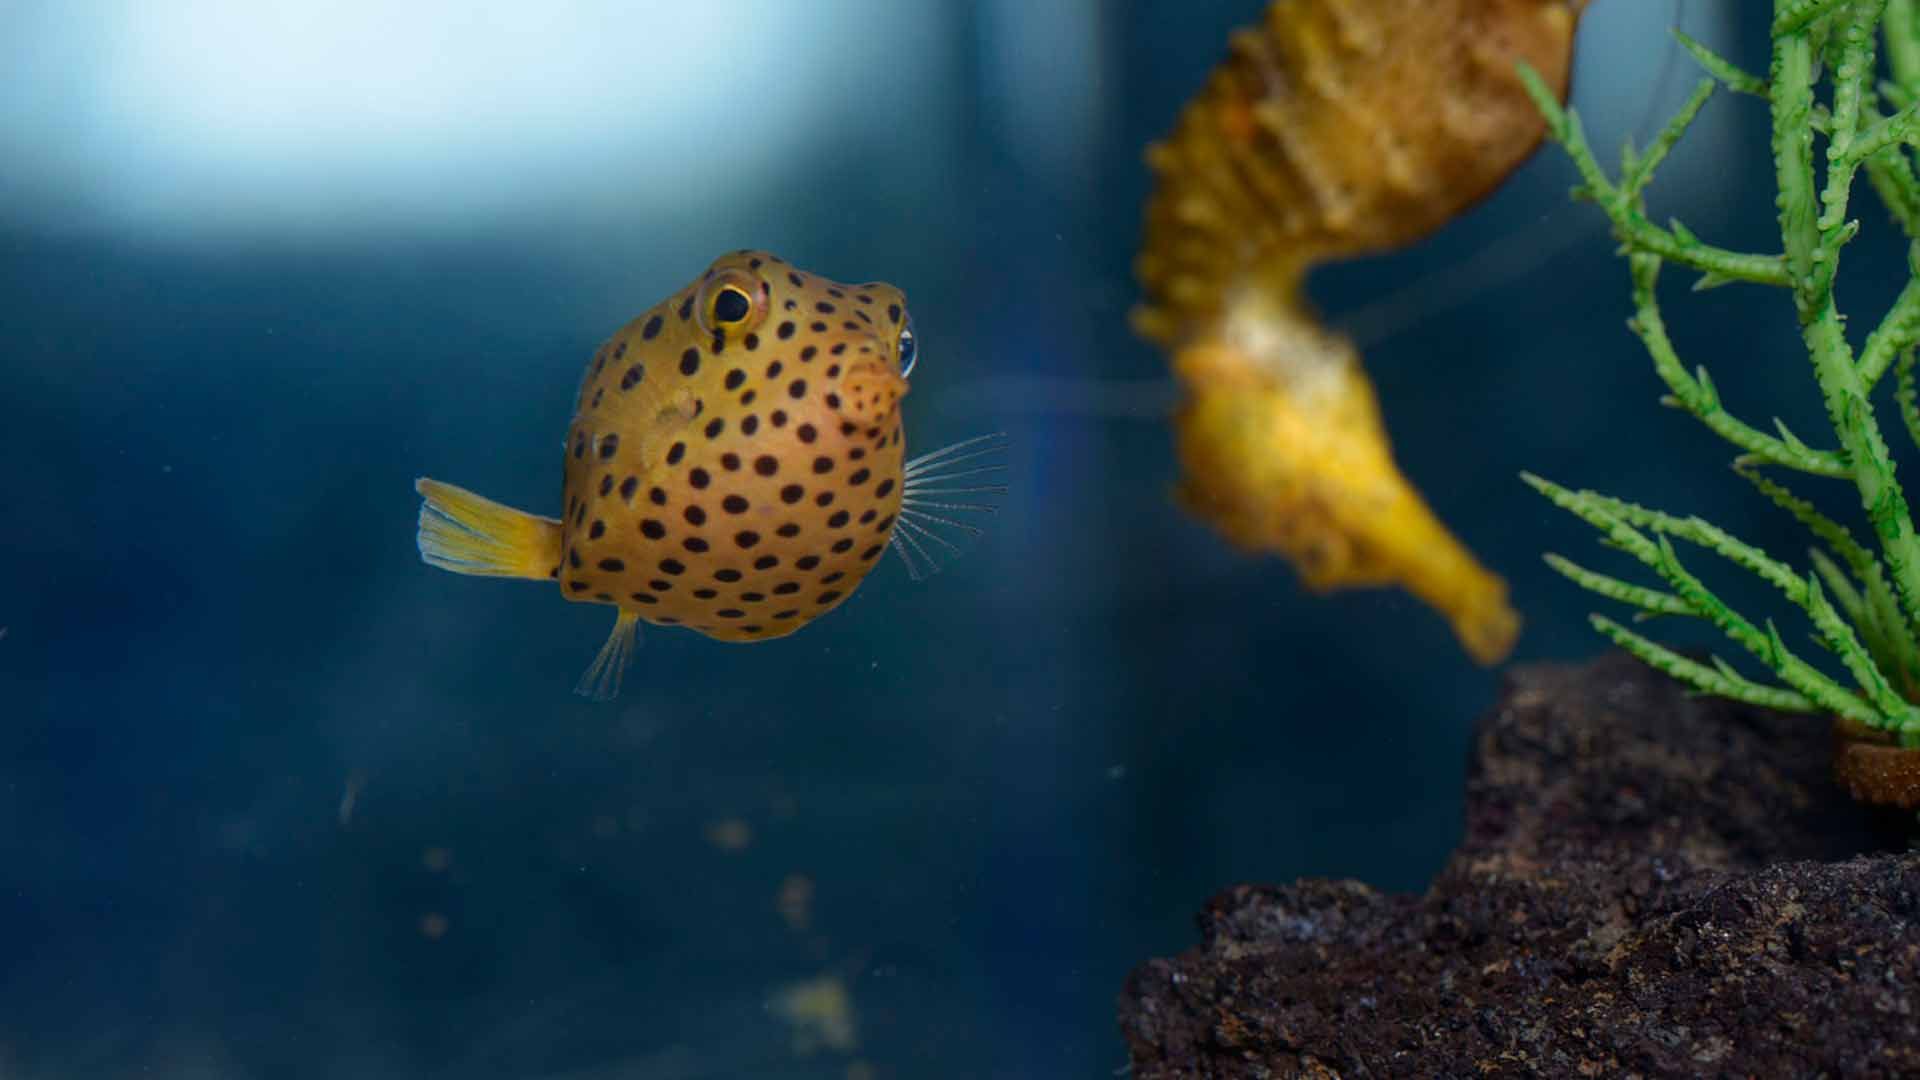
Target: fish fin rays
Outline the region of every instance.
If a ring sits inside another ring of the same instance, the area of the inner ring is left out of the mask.
[[[1000,460],[1007,447],[1006,433],[991,433],[942,447],[905,463],[902,501],[889,542],[915,581],[926,579],[963,554],[967,544],[985,534],[982,528],[963,519],[961,515],[986,515],[998,512],[994,500],[1008,492],[1002,476],[1008,467]]]
[[[416,480],[414,490],[424,498],[418,517],[417,546],[423,562],[460,574],[544,580],[551,578],[559,565],[562,546],[561,522],[511,508],[459,487],[423,477]]]
[[[610,701],[618,695],[625,671],[628,666],[637,643],[639,617],[636,613],[621,610],[612,630],[596,657],[583,674],[574,689],[575,693],[596,701]]]

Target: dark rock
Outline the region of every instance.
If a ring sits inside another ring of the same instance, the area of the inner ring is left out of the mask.
[[[1204,943],[1174,959],[1149,961],[1132,972],[1119,1002],[1134,1077],[1431,1076],[1920,1076],[1920,857],[1905,853],[1907,816],[1877,816],[1853,804],[1829,777],[1831,738],[1825,722],[1688,697],[1676,684],[1621,654],[1582,667],[1526,666],[1511,673],[1498,706],[1480,722],[1469,767],[1465,838],[1425,896],[1386,896],[1354,881],[1305,880],[1288,886],[1238,886],[1215,897],[1198,918]]]

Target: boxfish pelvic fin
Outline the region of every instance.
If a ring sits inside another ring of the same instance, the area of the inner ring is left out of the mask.
[[[447,571],[470,575],[549,580],[556,576],[562,558],[563,532],[560,521],[534,515],[500,504],[457,486],[422,477],[415,481],[415,490],[423,499],[418,520],[417,545],[422,561]]]
[[[637,641],[640,616],[635,612],[623,609],[619,613],[613,628],[599,653],[575,686],[575,693],[596,701],[611,701],[618,695],[625,670],[629,664]]]

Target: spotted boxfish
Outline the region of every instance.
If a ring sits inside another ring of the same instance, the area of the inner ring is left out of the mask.
[[[719,258],[697,280],[626,324],[597,350],[585,369],[565,443],[561,519],[516,510],[450,484],[421,477],[417,545],[424,562],[455,573],[556,581],[565,599],[616,606],[614,629],[575,690],[601,700],[616,695],[641,622],[686,627],[725,642],[751,642],[783,637],[842,603],[892,546],[916,581],[935,571],[980,529],[960,515],[993,511],[1004,436],[985,434],[906,460],[900,407],[919,351],[904,295],[888,284],[845,285],[799,270],[767,252],[742,251]]]

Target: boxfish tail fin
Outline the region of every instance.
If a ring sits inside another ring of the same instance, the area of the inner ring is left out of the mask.
[[[418,520],[417,545],[423,562],[459,574],[546,580],[556,576],[562,557],[563,534],[560,522],[508,507],[456,486],[422,477],[415,481],[415,489],[423,498]]]

